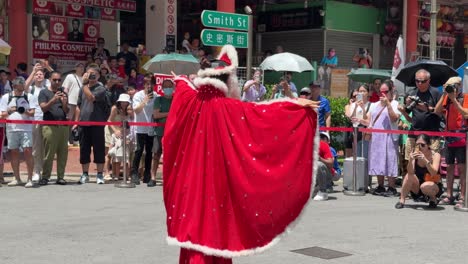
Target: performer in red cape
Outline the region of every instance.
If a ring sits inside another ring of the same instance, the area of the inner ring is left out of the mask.
[[[163,138],[164,164],[163,168],[164,182],[164,199],[167,215],[168,244],[182,247],[179,263],[202,264],[232,263],[231,258],[261,252],[278,242],[280,238],[297,219],[311,196],[313,168],[316,160],[317,132],[317,115],[313,108],[317,108],[317,104],[307,100],[290,100],[272,101],[266,104],[241,102],[237,82],[236,69],[238,65],[237,52],[232,45],[222,47],[216,66],[212,63],[211,68],[201,69],[192,84],[187,78],[175,77],[176,87]]]

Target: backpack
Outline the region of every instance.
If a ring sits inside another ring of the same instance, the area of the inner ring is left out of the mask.
[[[14,96],[12,91],[11,93],[10,91],[7,105],[9,105],[11,102],[13,98],[19,98],[23,97],[29,105],[28,94],[29,93],[24,92],[23,96]]]

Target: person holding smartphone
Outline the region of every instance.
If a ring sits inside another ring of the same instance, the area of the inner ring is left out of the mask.
[[[264,85],[261,82],[261,73],[258,69],[253,75],[253,79],[248,81],[244,84],[242,100],[244,101],[251,102],[258,102],[263,100],[266,93],[266,89]]]
[[[367,120],[371,104],[369,101],[369,86],[366,84],[364,84],[359,87],[358,92],[356,95],[355,103],[354,101],[347,109],[345,114],[352,122],[357,124],[357,126],[362,128],[367,127],[364,125],[366,118]],[[357,157],[363,157],[368,158],[368,141],[362,139],[362,133],[359,133],[358,136]]]
[[[100,68],[96,65],[89,65],[83,77],[83,87],[80,93],[77,104],[79,115],[77,115],[76,121],[106,122],[110,112],[106,89],[98,80],[100,77]],[[93,157],[97,167],[96,184],[104,184],[104,179],[103,172],[105,160],[105,139],[104,126],[81,126],[80,139],[80,163],[82,166],[82,176],[80,177],[79,184],[84,184],[89,181],[89,171],[91,148],[93,151]]]
[[[148,183],[151,178],[152,153],[154,136],[154,127],[136,126],[135,129],[137,146],[135,150],[132,166],[132,181],[136,184],[140,184],[140,178],[138,174],[139,165],[144,151],[145,151],[145,166],[143,178],[143,183]],[[150,72],[144,76],[144,89],[136,93],[133,98],[134,120],[136,122],[142,122],[151,123],[153,120],[153,114],[154,98],[158,95],[154,92],[155,78]]]

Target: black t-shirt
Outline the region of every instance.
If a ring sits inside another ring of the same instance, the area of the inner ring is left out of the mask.
[[[43,113],[43,120],[50,121],[63,121],[67,120],[65,111],[63,109],[61,101],[56,101],[49,109],[48,111]],[[39,104],[44,103],[48,103],[54,96],[56,94],[48,89],[44,89],[42,90],[41,90],[38,96],[38,102]]]
[[[432,112],[424,111],[414,108],[412,112],[413,113],[412,118],[412,130],[417,131],[440,131],[440,126],[441,118],[436,114]],[[420,92],[417,87],[407,93],[408,96],[418,96],[422,102],[426,102],[428,106],[435,107],[441,96],[440,92],[435,87],[431,87],[425,92]]]
[[[108,109],[109,108],[106,97],[107,97],[107,89],[99,83],[89,89],[95,98],[95,102],[88,101],[86,97],[83,92],[83,89],[80,90],[77,106],[78,105],[80,109],[80,121],[107,121],[109,116]]]

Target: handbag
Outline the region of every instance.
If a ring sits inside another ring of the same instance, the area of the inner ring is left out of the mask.
[[[367,141],[370,141],[372,138],[372,132],[363,132],[363,139]],[[381,115],[383,111],[386,107],[383,107],[378,114],[372,123],[371,127],[373,127],[378,119]]]

